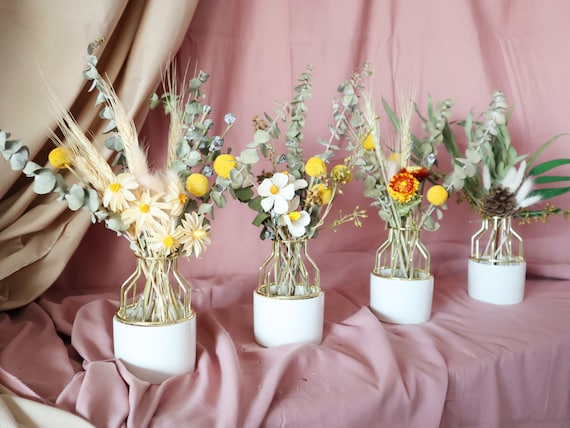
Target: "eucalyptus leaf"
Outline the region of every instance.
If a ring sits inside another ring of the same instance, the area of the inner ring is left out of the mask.
[[[225,207],[226,203],[226,199],[224,195],[220,192],[216,191],[212,191],[211,190],[210,195],[213,201],[218,208],[222,208]]]
[[[34,192],[41,195],[50,193],[55,187],[56,183],[56,178],[55,173],[51,170],[47,168],[41,168],[36,174],[34,178],[34,182],[33,187]]]
[[[42,169],[42,166],[32,161],[28,161],[22,171],[27,177],[31,177],[36,175],[38,171],[38,170]]]
[[[99,200],[98,194],[97,193],[94,189],[88,188],[86,188],[84,194],[85,198],[84,199],[84,205],[83,207],[88,211],[93,213],[97,211],[98,210],[100,205]]]
[[[259,157],[258,153],[256,149],[246,149],[241,152],[240,157],[241,161],[245,164],[254,164],[259,161]]]
[[[12,154],[9,160],[12,170],[20,170],[24,169],[28,161],[29,155],[29,150],[26,146],[22,146],[19,150]]]
[[[84,189],[80,185],[74,184],[69,190],[69,191],[65,196],[68,206],[70,210],[75,211],[79,210],[83,205],[85,197]]]

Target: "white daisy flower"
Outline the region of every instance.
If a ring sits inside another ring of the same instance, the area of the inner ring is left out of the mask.
[[[188,257],[192,255],[199,257],[202,252],[206,250],[207,246],[211,244],[210,233],[210,225],[204,222],[204,216],[192,212],[190,213],[185,213],[184,217],[181,221],[181,225],[178,226],[176,230],[175,237],[182,245],[183,254]]]
[[[151,196],[149,191],[146,191],[141,194],[139,198],[132,202],[128,208],[121,213],[121,219],[126,226],[135,225],[135,235],[138,236],[144,228],[155,229],[160,221],[165,222],[169,222],[169,216],[165,209],[168,205],[163,202],[159,202],[162,196],[161,192]]]
[[[116,176],[116,180],[112,182],[105,188],[102,201],[104,206],[113,212],[121,212],[129,206],[129,202],[134,201],[136,197],[133,191],[137,189],[139,185],[134,175],[130,173],[122,173]]]
[[[284,173],[275,173],[271,179],[265,178],[258,188],[259,195],[263,197],[261,205],[265,212],[269,212],[272,208],[276,214],[283,214],[287,212],[289,208],[288,202],[295,196],[295,184],[289,182],[289,175]]]
[[[308,226],[310,222],[310,215],[306,211],[303,210],[299,211],[293,211],[283,215],[279,216],[279,223],[282,225],[286,225],[291,235],[297,238],[303,236],[306,232],[306,226]]]
[[[146,234],[146,241],[148,248],[153,254],[162,255],[168,255],[175,252],[181,244],[177,236],[176,227],[176,222],[171,218],[169,222],[155,224],[153,229],[148,230]]]

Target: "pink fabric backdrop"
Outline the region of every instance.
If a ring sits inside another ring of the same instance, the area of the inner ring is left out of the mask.
[[[250,224],[255,213],[233,201],[216,214],[212,245],[201,259],[182,264],[182,270],[193,284],[193,305],[198,313],[197,372],[172,379],[159,386],[149,386],[132,377],[112,356],[111,317],[117,306],[118,287],[135,266],[127,244],[100,225],[92,226],[60,279],[41,299],[18,311],[1,314],[2,332],[0,381],[20,394],[77,413],[98,427],[193,426],[242,427],[483,426],[565,426],[569,424],[570,289],[569,222],[558,216],[547,223],[517,227],[524,239],[529,275],[525,302],[515,307],[495,307],[471,300],[466,293],[466,262],[471,234],[478,228],[477,218],[464,207],[450,202],[440,232],[425,234],[436,282],[432,320],[422,326],[397,326],[380,323],[368,308],[368,278],[376,249],[386,235],[373,209],[361,230],[346,225],[337,232],[325,231],[308,247],[321,269],[326,299],[324,340],[321,346],[291,346],[263,349],[253,342],[251,297],[259,265],[270,252],[269,243],[258,240],[259,230]],[[570,4],[562,1],[502,0],[417,2],[412,0],[338,2],[333,0],[239,1],[208,0],[200,2],[177,60],[180,65],[192,60],[211,75],[206,91],[218,122],[228,110],[234,112],[239,120],[226,141],[238,152],[252,137],[251,116],[273,109],[273,100],[288,101],[297,76],[308,63],[315,67],[314,93],[305,134],[307,154],[318,151],[317,138],[326,136],[337,84],[366,60],[375,70],[374,93],[394,104],[400,90],[415,89],[420,107],[425,106],[428,93],[435,99],[455,98],[454,119],[485,109],[495,88],[503,90],[514,109],[510,124],[513,141],[520,154],[531,151],[556,133],[568,132],[570,57],[562,48],[570,43]],[[155,161],[161,159],[166,133],[164,119],[157,114],[149,116],[142,132]],[[338,208],[367,207],[360,183],[353,182]],[[570,157],[570,137],[564,137],[544,157]],[[569,196],[557,202],[569,208]]]

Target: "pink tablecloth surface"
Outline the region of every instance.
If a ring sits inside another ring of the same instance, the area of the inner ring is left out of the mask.
[[[267,349],[256,344],[253,335],[251,294],[256,284],[255,275],[194,279],[193,302],[198,314],[197,363],[194,373],[174,377],[159,385],[150,385],[135,378],[112,355],[112,317],[118,305],[115,292],[62,296],[53,291],[22,309],[0,314],[0,382],[19,395],[80,415],[96,427],[459,427],[567,427],[570,422],[569,402],[570,370],[570,280],[528,279],[525,300],[517,306],[496,306],[472,300],[467,293],[465,274],[437,275],[431,321],[415,326],[380,323],[368,307],[368,277],[373,255],[366,253],[333,253],[321,268],[326,298],[324,337],[321,345],[289,345]]]

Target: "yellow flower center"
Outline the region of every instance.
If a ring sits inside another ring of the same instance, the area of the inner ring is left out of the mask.
[[[300,212],[296,211],[294,211],[288,214],[291,221],[293,222],[299,219],[300,217]]]
[[[150,205],[149,205],[145,203],[140,203],[139,206],[140,213],[141,212],[145,214],[149,213],[150,209]]]
[[[181,193],[178,195],[178,199],[181,205],[185,205],[188,199],[187,195],[183,193]]]
[[[195,240],[200,240],[207,236],[207,232],[203,230],[193,230],[191,233],[192,238]]]
[[[165,247],[169,249],[173,248],[175,244],[175,240],[172,236],[168,235],[163,238],[163,243]]]
[[[405,172],[401,172],[392,177],[389,183],[388,190],[389,193],[392,198],[402,203],[406,203],[410,201],[414,198],[419,187],[419,182],[411,173]]]
[[[118,193],[122,187],[120,183],[116,182],[109,184],[109,189],[114,193]]]
[[[279,190],[279,189],[276,185],[272,185],[270,189],[270,193],[273,195],[278,194]]]

